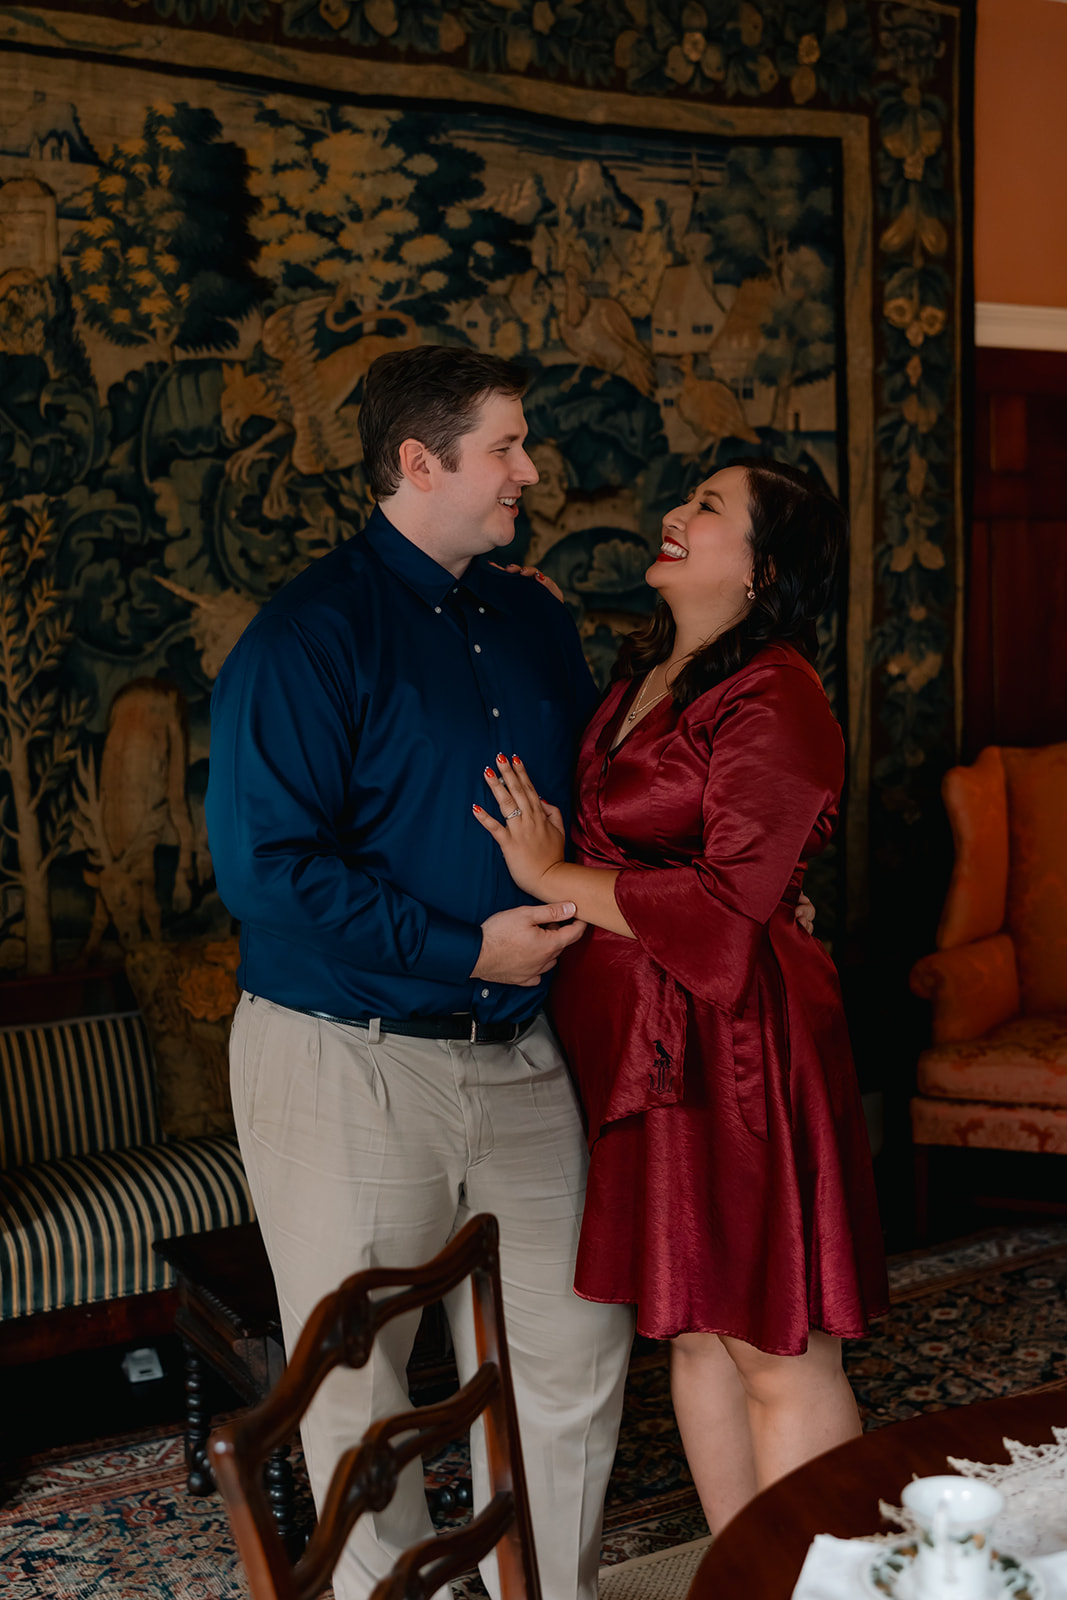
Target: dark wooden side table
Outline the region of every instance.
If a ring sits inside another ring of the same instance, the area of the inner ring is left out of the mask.
[[[159,1241],[153,1246],[177,1273],[179,1302],[174,1325],[183,1343],[186,1359],[186,1455],[189,1493],[203,1496],[215,1490],[205,1448],[212,1423],[204,1384],[204,1363],[224,1378],[250,1404],[266,1396],[285,1368],[285,1357],[274,1281],[257,1222]],[[299,1541],[293,1514],[293,1475],[287,1444],[271,1456],[266,1483],[277,1526],[288,1549],[294,1551]]]
[[[249,1404],[265,1397],[286,1367],[275,1282],[257,1222],[158,1241],[153,1248],[176,1270],[179,1301],[174,1323],[186,1353],[186,1456],[189,1493],[207,1495],[216,1487],[205,1450],[212,1420],[206,1394],[204,1364],[222,1376]],[[408,1369],[409,1389],[415,1404],[429,1404],[455,1390],[457,1382],[449,1332],[441,1304],[425,1308]],[[304,1541],[294,1519],[294,1483],[288,1445],[271,1455],[266,1484],[277,1526],[291,1554],[298,1555]],[[430,1492],[431,1510],[470,1505],[469,1479]]]

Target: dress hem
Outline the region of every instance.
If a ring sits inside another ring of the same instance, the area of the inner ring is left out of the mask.
[[[660,1332],[642,1326],[640,1310],[636,1302],[628,1297],[596,1296],[574,1287],[574,1293],[590,1303],[633,1305],[636,1313],[636,1333],[642,1337],[660,1341],[668,1341],[689,1332],[710,1333],[737,1340],[770,1355],[794,1357],[805,1354],[808,1347],[807,1339],[801,1349],[785,1348],[762,1344],[744,1334],[725,1327],[680,1328],[673,1333]],[[888,1314],[888,1303],[885,1308],[869,1313],[867,1324],[859,1331],[851,1329],[842,1332],[809,1324],[808,1332],[821,1331],[832,1337],[848,1341],[871,1337],[870,1322]]]

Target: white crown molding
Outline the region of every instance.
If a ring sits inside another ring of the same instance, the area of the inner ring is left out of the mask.
[[[1007,303],[977,302],[975,308],[975,341],[978,346],[1059,351],[1067,351],[1067,308],[1024,305]]]

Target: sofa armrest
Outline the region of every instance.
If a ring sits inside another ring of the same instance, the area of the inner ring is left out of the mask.
[[[910,970],[911,991],[933,1003],[933,1039],[935,1044],[957,1042],[978,1037],[1016,1015],[1020,1009],[1020,994],[1015,952],[1010,936],[1000,934],[922,957]]]

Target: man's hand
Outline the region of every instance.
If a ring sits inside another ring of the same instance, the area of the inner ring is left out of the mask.
[[[795,911],[795,921],[809,935],[813,934],[816,913],[814,903],[801,891]]]
[[[585,922],[571,921],[575,914],[575,904],[567,902],[550,905],[514,908],[493,914],[482,923],[483,940],[480,955],[471,977],[524,987],[536,987],[540,977],[553,968],[561,951],[581,938],[586,928]]]

